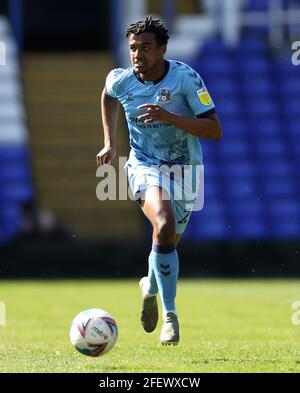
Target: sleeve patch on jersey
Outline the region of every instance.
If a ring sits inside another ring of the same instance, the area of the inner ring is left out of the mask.
[[[212,101],[210,96],[206,88],[207,87],[204,87],[198,90],[197,89],[197,94],[200,101],[203,105],[208,106],[210,105]]]

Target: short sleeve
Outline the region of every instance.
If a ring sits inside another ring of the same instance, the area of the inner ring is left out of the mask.
[[[213,113],[215,109],[215,105],[202,79],[198,73],[190,68],[185,72],[184,87],[184,93],[189,105],[194,113],[195,116],[199,116],[203,115],[207,112]]]
[[[107,94],[113,98],[118,98],[118,97],[120,93],[120,85],[124,69],[120,68],[111,71],[108,75],[106,79],[105,87]]]

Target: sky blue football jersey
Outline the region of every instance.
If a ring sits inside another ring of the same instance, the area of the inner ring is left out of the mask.
[[[169,112],[175,112],[184,116],[199,117],[208,115],[215,112],[215,106],[199,74],[186,64],[178,61],[166,60],[166,70],[164,74],[159,80],[143,82],[134,71],[133,67],[125,69],[120,68],[112,70],[107,76],[105,88],[108,95],[119,100],[124,109],[129,130],[131,151],[131,156],[152,165],[160,165],[164,164],[171,165],[178,164],[182,165],[203,163],[201,146],[198,138],[189,133],[170,124],[162,123],[158,121],[146,123],[137,119],[139,115],[146,113],[148,109],[137,109],[139,105],[150,103],[160,105]]]

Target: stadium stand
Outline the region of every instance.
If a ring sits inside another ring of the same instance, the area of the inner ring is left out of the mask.
[[[26,123],[20,79],[20,68],[14,42],[6,33],[8,67],[0,67],[0,261],[1,277],[136,277],[143,274],[151,242],[151,228],[133,201],[106,201],[102,204],[96,199],[95,190],[99,180],[95,176],[95,156],[102,146],[101,121],[99,106],[100,96],[107,71],[128,61],[128,47],[122,30],[137,17],[142,3],[149,5],[145,12],[166,16],[167,4],[176,12],[169,16],[171,37],[167,57],[185,61],[197,69],[203,77],[214,99],[225,132],[221,143],[202,141],[205,167],[205,202],[203,211],[194,212],[179,249],[182,260],[181,275],[193,277],[223,276],[230,277],[299,277],[300,191],[300,147],[299,99],[300,95],[299,68],[291,64],[291,47],[274,46],[276,34],[270,34],[271,19],[264,17],[267,0],[239,0],[227,3],[244,5],[241,15],[246,24],[238,26],[237,46],[232,46],[221,25],[220,15],[208,12],[203,3],[212,5],[212,0],[187,0],[183,2],[128,0],[132,4],[122,13],[113,8],[110,36],[118,40],[110,52],[91,52],[75,46],[73,38],[68,50],[61,52],[57,47],[56,34],[51,38],[51,31],[45,30],[52,40],[48,48],[37,33],[41,51],[32,53],[28,48],[22,53],[22,74],[28,122]],[[66,237],[37,236],[18,238],[22,221],[36,194],[41,210],[47,209],[67,227]],[[121,111],[118,132],[118,154],[126,156],[128,152],[128,131]],[[285,26],[281,38],[290,41],[296,30]],[[122,42],[125,49],[121,64],[114,64],[113,59],[118,59],[118,45]],[[8,29],[7,20],[0,19],[0,41]],[[34,190],[31,173],[31,161],[36,186]],[[126,4],[121,1],[109,1],[109,5]],[[288,15],[297,20],[297,14],[293,12]],[[101,20],[107,19],[106,13],[101,13]],[[196,54],[194,58],[185,58],[191,53]],[[98,38],[108,41],[105,34]],[[30,131],[30,141],[27,133],[27,123]],[[128,10],[134,11],[134,15],[127,15]],[[64,33],[69,34],[69,26]]]
[[[49,209],[66,227],[74,239],[89,239],[104,241],[115,239],[126,242],[129,238],[139,239],[143,234],[140,228],[139,212],[131,201],[116,200],[101,202],[96,198],[96,187],[102,178],[96,178],[96,155],[102,147],[103,135],[101,123],[100,98],[106,76],[113,66],[111,55],[104,53],[75,52],[73,53],[29,53],[24,55],[23,66],[24,88],[31,134],[31,146],[33,154],[33,166],[38,192],[40,209]],[[128,133],[121,114],[117,136],[118,155],[128,157]],[[118,159],[113,162],[118,173]]]
[[[21,229],[23,216],[23,209],[26,204],[31,203],[34,197],[34,192],[31,173],[30,156],[27,143],[28,132],[27,131],[25,111],[23,103],[22,88],[20,78],[20,67],[17,52],[16,45],[10,30],[9,24],[6,18],[0,16],[0,33],[1,41],[5,43],[5,52],[6,64],[0,66],[0,244],[7,242],[15,238]]]
[[[300,234],[300,199],[299,150],[300,134],[298,115],[300,104],[300,69],[292,64],[290,59],[278,53],[271,53],[265,36],[250,29],[247,35],[244,35],[236,48],[228,49],[220,39],[212,39],[194,59],[193,65],[205,79],[208,87],[215,101],[218,113],[222,122],[224,135],[220,145],[214,145],[210,142],[202,141],[205,164],[205,203],[203,211],[193,213],[185,238],[200,239],[276,239],[281,238],[297,239]],[[252,1],[249,6],[257,6],[258,2]]]
[[[205,206],[203,211],[194,213],[185,235],[186,239],[204,240],[297,238],[300,233],[299,223],[300,161],[298,110],[300,106],[300,91],[299,68],[292,65],[285,54],[271,52],[266,29],[251,25],[244,31],[241,39],[236,47],[228,47],[217,34],[207,40],[190,63],[203,77],[214,99],[223,125],[224,137],[220,144],[202,141],[205,161]],[[76,52],[72,55],[24,55],[24,80],[34,156],[34,167],[41,206],[52,210],[80,236],[96,238],[100,232],[102,238],[113,238],[119,230],[124,236],[129,223],[132,236],[136,238],[142,233],[135,207],[130,203],[102,207],[94,197],[95,179],[86,173],[94,173],[92,160],[99,145],[98,135],[95,131],[100,124],[99,109],[99,92],[107,71],[112,67],[111,58],[99,58],[95,55],[85,55],[85,62],[79,61]],[[7,67],[0,66],[1,87],[0,92],[0,181],[1,187],[0,234],[1,241],[13,238],[18,231],[23,203],[33,198],[24,108],[22,102],[22,89],[19,82],[19,67],[14,42],[10,34],[7,21],[2,18],[0,22],[1,36],[5,36],[7,41],[7,56],[11,59]],[[267,9],[267,1],[245,0],[246,11],[263,11]],[[123,122],[120,140],[121,151],[127,154],[126,130]],[[197,7],[193,7],[191,2],[185,2],[179,11],[184,14],[197,12]],[[161,12],[159,1],[151,3],[150,12]],[[106,231],[101,231],[101,222],[107,222]],[[81,143],[83,129],[86,135],[85,144]]]

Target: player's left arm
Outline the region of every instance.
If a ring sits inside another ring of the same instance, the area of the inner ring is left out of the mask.
[[[139,116],[138,119],[146,122],[159,121],[163,123],[171,124],[197,137],[210,140],[214,140],[219,141],[222,137],[222,128],[218,117],[216,113],[209,114],[210,110],[205,117],[205,113],[199,117],[194,117],[184,116],[177,113],[167,111],[159,105],[151,104],[144,104],[138,107],[140,109],[147,108],[147,113]]]

